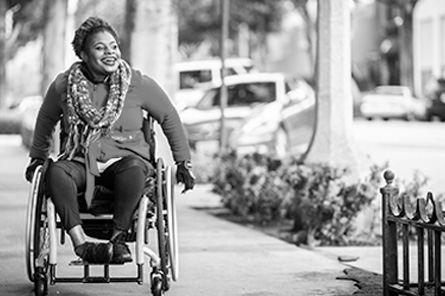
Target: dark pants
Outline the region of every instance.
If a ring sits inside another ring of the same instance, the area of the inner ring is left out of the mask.
[[[126,156],[106,169],[100,177],[96,177],[96,183],[108,188],[114,192],[114,206],[113,221],[114,229],[124,231],[128,230],[131,225],[132,218],[142,195],[146,178],[154,173],[154,169],[150,167],[137,156]],[[52,163],[48,169],[46,177],[46,187],[64,226],[67,231],[73,227],[82,224],[79,213],[79,205],[82,206],[86,205],[83,195],[86,185],[86,172],[84,164],[76,161],[70,161],[65,160]]]

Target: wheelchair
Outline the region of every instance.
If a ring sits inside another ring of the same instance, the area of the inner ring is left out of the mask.
[[[144,283],[144,265],[146,257],[151,269],[148,279],[151,284],[151,293],[155,296],[164,295],[169,289],[172,281],[177,281],[179,268],[178,259],[177,219],[174,195],[174,185],[172,181],[172,166],[166,166],[162,158],[157,158],[153,163],[155,170],[155,176],[147,180],[147,186],[136,210],[131,228],[127,234],[127,243],[135,243],[134,263],[136,267],[135,276],[110,276],[110,264],[103,264],[103,276],[91,276],[91,264],[78,260],[70,261],[69,266],[83,266],[83,276],[74,277],[60,276],[56,274],[58,244],[64,244],[66,235],[50,197],[45,194],[44,178],[47,167],[51,162],[51,158],[43,165],[36,168],[29,193],[26,222],[25,250],[27,275],[29,280],[34,283],[34,291],[36,296],[48,295],[50,285],[58,283],[96,283],[135,282],[141,285]],[[94,213],[81,211],[81,217],[84,231],[88,236],[98,240],[110,238],[112,230],[112,211],[109,203],[95,194],[93,200]],[[149,136],[146,140],[154,147],[154,132],[152,126],[152,119],[146,118],[144,122],[144,133]],[[157,234],[155,242],[149,241],[153,231]]]

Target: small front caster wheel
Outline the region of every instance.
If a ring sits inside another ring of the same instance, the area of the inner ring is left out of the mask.
[[[163,277],[161,273],[152,273],[151,278],[151,289],[153,296],[162,296],[164,291],[163,286]]]
[[[47,275],[44,271],[43,268],[39,267],[40,268],[36,268],[36,271],[34,277],[34,285],[35,295],[38,296],[47,296],[48,294],[48,279]]]

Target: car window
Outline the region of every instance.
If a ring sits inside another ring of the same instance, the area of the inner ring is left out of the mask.
[[[258,83],[239,84],[228,88],[228,106],[242,106],[249,105],[257,103],[267,103],[275,100],[276,86],[275,82],[256,82]]]
[[[286,81],[285,84],[285,93],[286,93],[290,92],[292,88],[291,88],[289,83]]]
[[[219,105],[219,101],[220,93],[219,89],[210,89],[205,92],[203,96],[197,104],[195,109],[206,110],[204,109],[209,109],[215,106]]]
[[[189,89],[194,88],[196,84],[201,83],[211,82],[212,80],[212,75],[211,70],[207,69],[208,70],[204,70],[184,71],[180,72],[180,89]]]
[[[225,73],[227,75],[236,75],[238,74],[236,70],[232,67],[227,68],[224,70],[226,70]]]
[[[307,99],[311,99],[314,95],[314,92],[312,88],[309,84],[302,80],[297,80],[292,82],[292,86],[290,89],[288,84],[286,84],[286,94],[288,97],[291,103],[298,103],[302,101]]]
[[[256,83],[251,83],[239,84],[228,87],[228,99],[227,106],[247,106],[260,103],[268,103],[276,100],[276,84],[273,82],[258,82]],[[220,89],[210,89],[206,92],[196,107],[198,109],[207,109],[221,105],[220,104]]]
[[[255,68],[254,67],[253,65],[245,65],[242,67],[246,70],[246,74],[247,73],[253,72]]]

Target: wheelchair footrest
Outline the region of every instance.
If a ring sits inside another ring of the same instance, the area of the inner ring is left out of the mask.
[[[110,276],[110,269],[108,264],[103,265],[103,276],[92,276],[90,270],[91,265],[85,264],[83,260],[77,259],[78,260],[71,261],[69,265],[83,266],[84,270],[84,273],[82,277],[60,277],[56,276],[56,266],[51,264],[51,283],[52,285],[58,282],[69,282],[92,283],[102,283],[125,282],[136,282],[139,284],[143,284],[143,264],[137,264],[137,273],[135,277],[122,277]]]
[[[71,266],[82,266],[84,265],[84,261],[81,259],[80,258],[70,261],[68,265]]]
[[[76,258],[78,259],[73,260],[68,263],[69,266],[85,266],[92,265],[96,266],[100,265],[104,266],[107,264],[95,264],[87,263],[80,258]],[[110,263],[107,265],[117,265],[124,265],[124,263]]]

